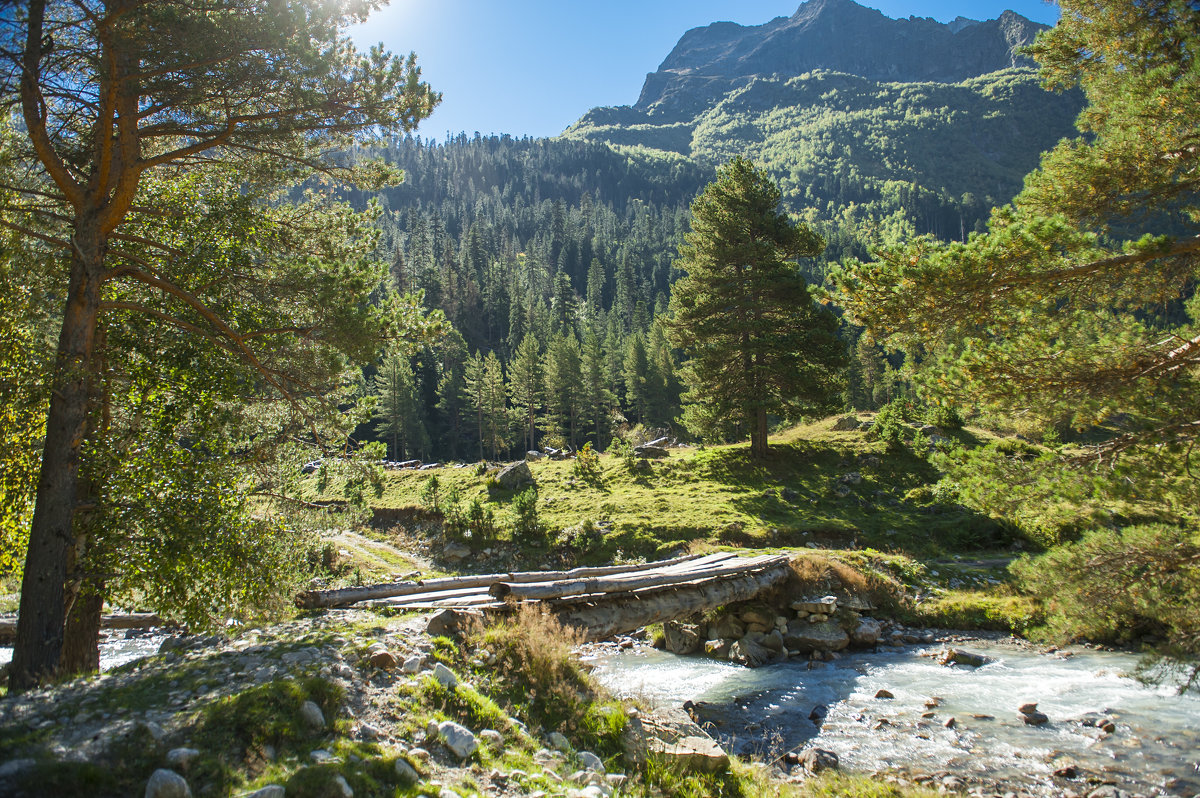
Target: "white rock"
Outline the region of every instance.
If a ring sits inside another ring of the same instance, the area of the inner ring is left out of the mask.
[[[301,718],[305,724],[314,729],[323,729],[326,724],[324,715],[320,707],[315,703],[311,701],[305,701],[302,705],[300,711]]]
[[[453,689],[458,683],[458,678],[451,669],[439,662],[435,666],[433,670],[433,678],[448,689]]]
[[[407,657],[402,666],[402,672],[406,674],[416,674],[421,670],[422,657],[418,655]]]
[[[486,729],[479,732],[479,737],[490,747],[497,749],[502,748],[504,743],[503,736],[499,731],[492,729]]]
[[[144,721],[138,724],[147,731],[155,742],[161,742],[167,733],[159,723],[151,721]]]
[[[334,787],[339,790],[341,798],[353,798],[354,792],[343,776],[339,774],[334,778]]]
[[[318,764],[323,764],[333,761],[337,758],[328,751],[323,749],[316,749],[309,754],[312,761]]]
[[[283,786],[275,784],[271,784],[265,786],[246,796],[246,798],[285,798],[286,794],[286,790]]]
[[[410,786],[415,784],[420,781],[420,777],[418,773],[408,762],[401,758],[395,760],[395,771],[397,775],[406,786]]]
[[[601,759],[593,753],[586,751],[582,751],[577,754],[581,763],[587,770],[594,771],[601,773],[605,773],[605,768]]]
[[[439,726],[440,735],[449,749],[461,759],[467,758],[477,750],[478,742],[473,732],[459,724],[449,721],[444,721]]]
[[[419,747],[414,747],[407,752],[409,756],[419,761],[428,761],[430,758],[430,754],[426,749]]]
[[[145,792],[145,798],[191,798],[192,793],[185,779],[173,771],[166,769],[157,769],[152,775],[147,784]]]
[[[571,746],[566,737],[559,732],[555,731],[550,733],[546,738],[549,745],[554,749],[565,752],[570,750]]]
[[[200,751],[196,749],[184,747],[179,747],[168,752],[166,759],[168,764],[175,768],[181,769],[185,771],[189,768],[192,762],[200,755]]]

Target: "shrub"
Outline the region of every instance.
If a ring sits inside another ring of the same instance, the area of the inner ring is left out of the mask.
[[[886,405],[878,411],[867,438],[884,442],[889,452],[899,451],[903,446],[903,435],[906,412],[906,403],[897,400]]]
[[[926,420],[931,424],[945,431],[959,430],[964,426],[964,420],[957,407],[946,405],[931,405],[926,414]]]
[[[424,486],[420,495],[420,504],[427,509],[435,511],[440,510],[440,482],[436,474],[430,476]]]
[[[543,528],[539,520],[537,505],[538,494],[535,487],[531,487],[513,497],[511,505],[513,516],[512,535],[514,540],[540,540],[544,538]]]
[[[1063,544],[1036,558],[1023,558],[1011,567],[1022,586],[1045,603],[1048,633],[1063,640],[1080,638],[1121,643],[1151,640],[1164,665],[1185,670],[1184,688],[1200,683],[1200,642],[1200,534],[1196,530],[1163,524],[1150,524],[1117,530],[1097,529],[1086,532],[1078,542]]]
[[[494,512],[491,508],[485,508],[478,497],[473,499],[466,512],[466,528],[471,538],[477,541],[486,541],[495,539],[497,531]]]
[[[621,753],[620,737],[626,722],[626,716],[621,705],[605,696],[572,654],[584,639],[578,629],[563,625],[552,615],[539,606],[522,605],[517,612],[488,627],[471,631],[466,642],[466,650],[488,649],[498,657],[497,665],[489,667],[481,678],[493,679],[494,698],[517,709],[532,726],[540,726],[546,730],[560,730],[582,748],[593,750],[604,757]],[[521,679],[512,679],[510,674],[520,674]]]
[[[618,437],[613,440],[609,448],[609,453],[621,460],[626,470],[631,473],[636,472],[638,465],[638,459],[634,453],[633,448],[628,441]]]
[[[599,481],[601,473],[599,455],[594,450],[590,442],[585,444],[576,455],[573,470],[576,475],[591,484]]]

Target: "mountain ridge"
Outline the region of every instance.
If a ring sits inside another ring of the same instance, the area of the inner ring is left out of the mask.
[[[1008,68],[1033,65],[1018,51],[1047,27],[1008,10],[994,20],[976,21],[960,17],[946,25],[930,18],[893,19],[851,0],[806,0],[791,17],[777,17],[761,25],[745,26],[730,22],[717,22],[686,31],[655,72],[648,74],[634,108],[658,116],[687,116],[701,111],[752,77],[794,76],[815,70],[830,70],[886,82],[932,82],[953,83]]]

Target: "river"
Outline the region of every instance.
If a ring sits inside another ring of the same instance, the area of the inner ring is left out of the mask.
[[[1179,696],[1171,686],[1146,686],[1130,676],[1139,661],[1131,655],[1082,649],[1050,655],[1006,642],[980,641],[958,646],[993,659],[980,668],[940,666],[930,655],[940,647],[849,654],[833,663],[792,662],[751,669],[697,657],[682,657],[650,649],[595,654],[591,659],[598,679],[615,693],[661,705],[695,701],[697,718],[731,752],[770,761],[792,748],[817,747],[837,753],[843,770],[934,775],[943,772],[1005,792],[1017,785],[1036,792],[1054,793],[1069,785],[1086,794],[1089,778],[1138,793],[1189,796],[1200,793],[1200,695]],[[1033,701],[1051,722],[1037,727],[1025,725],[1016,708]],[[1081,771],[1076,783],[1053,778],[1052,773],[1069,764]],[[1092,724],[1106,716],[1117,728],[1108,735]],[[880,689],[891,692],[895,698],[875,698]]]

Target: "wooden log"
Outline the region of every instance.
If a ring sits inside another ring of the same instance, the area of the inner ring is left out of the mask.
[[[587,641],[595,641],[630,632],[649,624],[686,616],[699,611],[753,598],[761,592],[786,581],[791,572],[785,557],[784,562],[750,573],[738,576],[713,578],[691,585],[661,588],[649,594],[642,592],[594,603],[564,604],[548,601],[547,606],[565,624],[581,629]]]
[[[501,582],[491,585],[488,592],[497,599],[530,600],[541,600],[583,595],[634,591],[644,588],[715,577],[730,576],[758,568],[788,562],[788,557],[781,555],[776,557],[738,558],[707,567],[683,570],[648,570],[632,574],[601,576],[582,579],[558,580],[541,583],[523,583]]]
[[[108,629],[140,629],[167,626],[167,622],[155,614],[151,613],[118,613],[101,615],[101,628]],[[16,616],[6,618],[0,618],[0,642],[10,642],[15,639],[17,624]]]
[[[584,577],[623,573],[652,568],[670,567],[689,562],[717,556],[728,558],[736,555],[723,553],[718,555],[688,555],[655,563],[579,568],[567,571],[549,572],[524,572],[472,575],[425,580],[393,582],[339,589],[308,591],[299,594],[295,600],[297,606],[305,609],[343,607],[365,601],[417,594],[445,589],[458,589],[472,587],[487,587],[496,582],[520,583],[553,580],[575,579]]]

